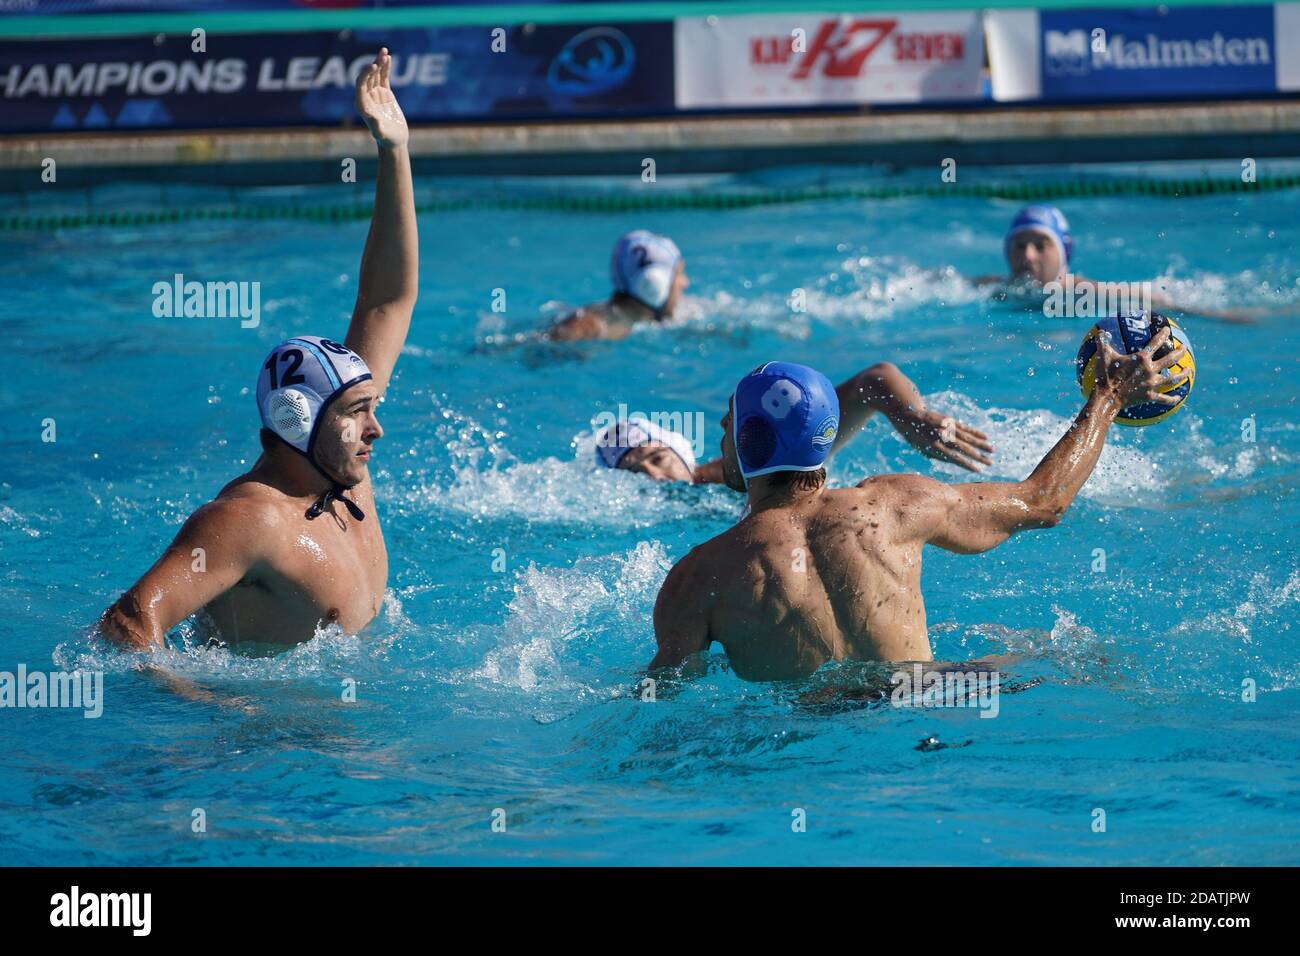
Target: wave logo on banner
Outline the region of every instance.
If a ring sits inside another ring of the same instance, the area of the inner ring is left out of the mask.
[[[784,67],[794,62],[791,79],[806,80],[820,64],[822,75],[831,78],[859,78],[871,56],[898,27],[898,19],[852,20],[831,19],[822,21],[805,52],[796,55],[789,35],[754,37],[751,42],[751,65]],[[952,32],[895,34],[895,60],[899,62],[933,63],[960,60],[964,57],[964,35]]]
[[[1060,31],[1048,30],[1043,34],[1044,50],[1044,70],[1050,75],[1083,75],[1087,73],[1091,57],[1088,34],[1083,30]]]
[[[551,61],[546,82],[552,90],[563,95],[578,97],[604,93],[622,86],[631,76],[636,64],[635,48],[625,33],[611,27],[596,27],[584,31],[570,39]]]

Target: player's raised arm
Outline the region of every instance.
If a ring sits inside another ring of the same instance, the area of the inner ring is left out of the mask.
[[[928,409],[915,384],[891,362],[879,362],[840,384],[836,389],[840,407],[839,429],[831,451],[832,455],[854,437],[876,412],[883,413],[908,443],[928,457],[951,462],[971,471],[980,471],[980,464],[990,464],[993,447],[985,434],[950,417]]]
[[[411,170],[408,150],[409,130],[404,116],[390,87],[391,57],[383,47],[375,61],[358,75],[356,105],[378,146],[378,170],[372,219],[361,262],[356,305],[344,344],[363,357],[368,365],[379,393],[383,394],[405,341],[418,293],[418,237]]]
[[[1172,405],[1179,400],[1157,390],[1171,381],[1163,372],[1185,356],[1181,348],[1158,360],[1151,357],[1168,340],[1170,332],[1166,327],[1142,351],[1121,356],[1103,336],[1098,342],[1097,384],[1071,427],[1025,481],[948,485],[916,475],[887,476],[863,482],[863,487],[877,486],[898,500],[903,537],[922,540],[955,552],[974,553],[992,549],[1018,531],[1056,525],[1094,469],[1102,450],[1108,429],[1121,408],[1144,400]]]
[[[165,634],[175,625],[238,583],[265,555],[266,546],[275,539],[276,532],[267,513],[245,503],[219,500],[198,509],[186,522],[158,561],[100,617],[98,627],[103,636],[126,650],[150,650],[162,647]]]

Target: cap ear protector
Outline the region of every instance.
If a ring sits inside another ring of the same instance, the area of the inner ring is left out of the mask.
[[[267,430],[303,455],[320,471],[314,456],[314,448],[322,413],[334,399],[351,386],[373,378],[369,368],[360,356],[341,344],[317,336],[299,336],[286,340],[274,348],[260,369],[257,386],[257,400],[262,423]]]

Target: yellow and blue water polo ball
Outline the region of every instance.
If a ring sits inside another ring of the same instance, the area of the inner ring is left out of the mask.
[[[1090,396],[1096,381],[1097,336],[1103,331],[1109,333],[1112,347],[1125,354],[1131,354],[1141,349],[1167,325],[1172,331],[1167,343],[1153,355],[1156,360],[1179,348],[1187,349],[1187,355],[1164,372],[1172,382],[1187,374],[1187,381],[1175,386],[1162,387],[1157,390],[1180,399],[1174,406],[1153,402],[1144,402],[1122,408],[1116,418],[1117,423],[1128,426],[1146,426],[1164,420],[1183,407],[1194,385],[1196,367],[1191,345],[1185,332],[1175,323],[1159,313],[1138,311],[1124,315],[1102,319],[1091,328],[1085,337],[1076,357],[1077,378],[1085,396]]]

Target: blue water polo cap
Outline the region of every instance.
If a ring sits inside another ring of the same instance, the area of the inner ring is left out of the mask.
[[[1009,252],[1010,243],[1017,234],[1027,230],[1037,230],[1047,232],[1055,241],[1061,254],[1062,269],[1068,264],[1071,258],[1073,244],[1068,221],[1058,208],[1048,205],[1030,205],[1021,209],[1014,218],[1005,238],[1004,247]]]
[[[678,263],[683,259],[681,252],[672,240],[645,230],[635,230],[624,235],[616,242],[611,258],[611,280],[615,291],[628,295],[658,313],[663,309],[671,293]]]
[[[734,442],[742,474],[747,484],[750,478],[782,471],[814,471],[821,468],[829,454],[839,428],[839,401],[833,385],[822,373],[806,366],[784,362],[769,362],[757,368],[742,379],[735,390],[732,424]]]

